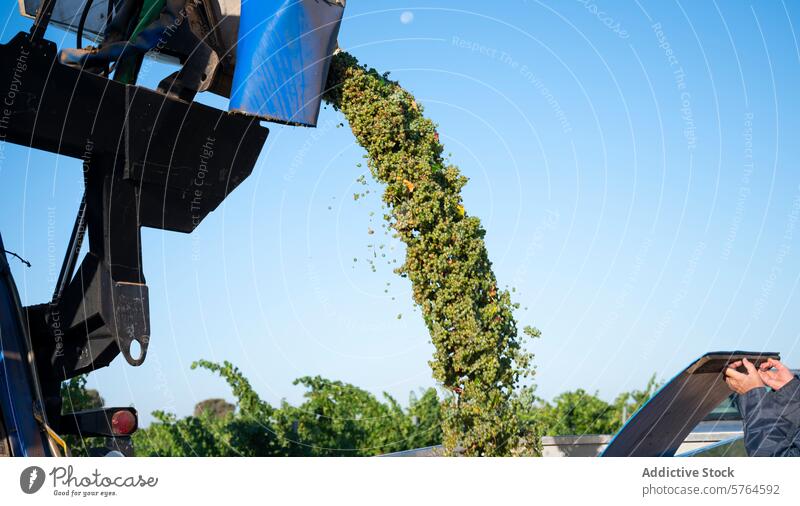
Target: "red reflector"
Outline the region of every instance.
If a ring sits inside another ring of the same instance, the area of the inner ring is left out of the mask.
[[[130,411],[125,410],[121,410],[116,412],[112,415],[111,424],[113,433],[119,435],[128,435],[135,431],[137,423],[136,418]]]

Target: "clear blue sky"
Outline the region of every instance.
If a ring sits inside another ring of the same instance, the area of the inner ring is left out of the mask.
[[[501,284],[515,287],[519,323],[540,326],[544,336],[529,347],[537,356],[539,394],[547,398],[578,386],[610,398],[621,391],[642,386],[653,372],[666,378],[707,350],[779,350],[790,365],[799,366],[800,196],[798,109],[800,7],[790,2],[589,1],[407,2],[350,0],[339,42],[364,62],[391,73],[425,105],[454,161],[471,180],[465,191],[466,209],[484,220],[489,251]],[[413,310],[408,282],[392,273],[392,259],[402,260],[403,248],[383,232],[379,185],[370,182],[368,196],[355,201],[362,153],[337,112],[325,109],[318,130],[273,126],[255,173],[192,235],[143,230],[143,258],[151,297],[152,339],[146,364],[132,369],[121,359],[89,380],[111,404],[135,404],[144,414],[159,408],[185,415],[203,398],[231,396],[223,381],[188,367],[196,358],[237,363],[268,402],[298,401],[302,392],[290,382],[303,375],[323,375],[406,400],[409,391],[434,384],[427,363],[433,349],[418,311]],[[5,144],[0,162],[0,227],[6,247],[27,256],[34,268],[11,262],[23,302],[38,304],[49,297],[81,193],[80,162]],[[16,15],[17,1],[5,0],[3,42],[30,23]],[[151,87],[171,70],[153,64],[142,81]],[[73,44],[73,38],[53,29],[48,35],[62,44]],[[201,100],[225,108],[225,101],[210,96]]]

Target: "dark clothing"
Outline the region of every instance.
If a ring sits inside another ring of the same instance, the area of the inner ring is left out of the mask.
[[[800,456],[800,379],[796,376],[779,390],[773,391],[762,388],[757,388],[738,396],[737,402],[744,424],[744,443],[749,456]]]
[[[61,63],[98,73],[106,68],[109,63],[116,61],[114,80],[135,85],[145,54],[150,51],[180,57],[182,68],[161,81],[158,87],[159,91],[188,102],[193,100],[197,92],[204,91],[210,87],[214,79],[219,61],[217,53],[205,40],[208,34],[205,4],[199,0],[124,0],[105,31],[103,41],[97,49],[64,49],[61,53]]]
[[[86,54],[84,58],[84,64],[90,67],[107,64],[113,61],[119,61],[115,79],[124,82],[133,82],[142,57],[147,52],[155,48],[160,44],[164,45],[171,34],[182,22],[185,0],[156,0],[143,3],[143,0],[125,0],[120,10],[106,29],[103,42],[97,50]]]

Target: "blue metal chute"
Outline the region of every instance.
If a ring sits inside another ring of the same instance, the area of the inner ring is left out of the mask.
[[[231,93],[230,110],[274,121],[293,125],[316,126],[331,56],[337,45],[337,38],[344,8],[344,1],[312,0],[243,0],[241,9],[236,65]]]

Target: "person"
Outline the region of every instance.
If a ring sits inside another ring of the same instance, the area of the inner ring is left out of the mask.
[[[770,358],[759,365],[758,369],[751,361],[745,359],[731,363],[725,370],[725,380],[731,390],[737,393],[737,403],[744,425],[744,442],[748,456],[800,456],[800,379],[781,362]]]
[[[197,35],[192,27],[200,30],[200,17],[205,11],[200,0],[123,0],[122,4],[105,29],[102,43],[98,47],[76,48],[65,48],[60,52],[59,59],[62,64],[98,73],[102,72],[109,64],[116,62],[114,69],[114,79],[127,84],[135,84],[145,54],[150,51],[160,52],[165,50],[182,53],[182,68],[159,83],[158,90],[186,101],[191,101],[197,92],[206,90],[210,85],[219,60],[216,50],[209,45],[204,34]]]
[[[111,19],[104,33],[103,41],[100,47],[76,48],[68,48],[61,51],[60,58],[63,64],[90,69],[97,68],[118,60],[124,60],[126,56],[139,56],[154,48],[169,26],[174,25],[184,2],[174,0],[168,4],[165,0],[123,0],[118,12]]]

